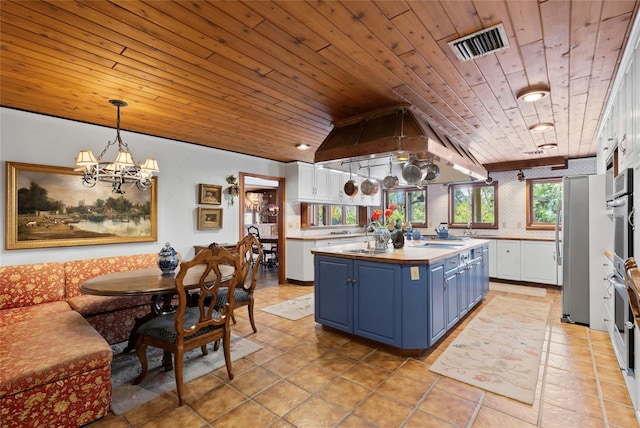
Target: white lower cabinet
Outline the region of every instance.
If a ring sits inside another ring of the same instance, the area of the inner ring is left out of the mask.
[[[367,239],[371,240],[372,236],[363,236],[338,235],[328,239],[287,239],[287,257],[286,268],[287,266],[286,278],[292,280],[306,283],[310,283],[314,281],[314,260],[311,248],[361,242],[365,242]]]
[[[557,278],[558,274],[555,242],[541,241],[520,241],[520,264],[521,268],[520,277],[521,281],[526,281],[546,284],[557,285]]]
[[[496,250],[497,260],[497,278],[512,280],[520,280],[520,240],[497,240],[497,246]]]
[[[496,240],[490,240],[488,248],[489,260],[489,276],[495,278],[497,277],[497,244]]]

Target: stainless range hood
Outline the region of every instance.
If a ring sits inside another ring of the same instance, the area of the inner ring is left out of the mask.
[[[410,105],[399,105],[360,115],[334,123],[334,127],[315,153],[315,163],[338,169],[340,165],[349,165],[355,162],[367,164],[376,164],[375,159],[380,159],[385,165],[389,156],[405,155],[408,159],[409,155],[421,160],[428,160],[439,166],[441,173],[438,179],[433,181],[443,183],[487,179],[487,171],[473,156],[467,149],[450,141],[436,132],[413,112]],[[380,168],[381,174],[377,174],[379,179],[386,174],[384,168]]]

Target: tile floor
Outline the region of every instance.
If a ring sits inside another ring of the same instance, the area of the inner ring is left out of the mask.
[[[431,350],[420,357],[400,357],[382,348],[321,327],[309,316],[298,321],[292,321],[256,310],[258,333],[252,334],[244,307],[236,312],[237,322],[234,332],[260,344],[262,349],[234,363],[235,378],[229,382],[224,367],[186,384],[187,404],[179,408],[175,393],[169,393],[119,416],[110,414],[90,427],[252,427],[475,427],[638,427],[635,416],[607,334],[579,326],[560,323],[561,295],[556,289],[549,288],[544,298],[507,294],[511,297],[552,302],[552,315],[548,326],[535,403],[527,405],[430,372],[428,367],[490,299],[507,293],[490,291],[483,303],[477,308]],[[313,288],[293,285],[260,286],[256,291],[257,307],[263,307],[309,293]]]

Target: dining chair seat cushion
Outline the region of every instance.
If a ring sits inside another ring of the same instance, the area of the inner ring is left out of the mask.
[[[251,299],[251,295],[248,291],[241,287],[234,289],[234,298],[236,302],[247,301]],[[217,299],[215,307],[217,309],[225,307],[228,301],[227,294],[228,289],[220,289]]]
[[[177,334],[175,328],[175,313],[172,313],[156,317],[144,323],[137,329],[137,333],[147,335],[175,345]],[[190,307],[186,309],[182,326],[186,329],[195,324],[198,320],[200,315],[198,307]],[[224,324],[208,327],[200,330],[193,335],[185,338],[188,339],[202,335],[213,330],[223,328]],[[212,318],[219,318],[220,314],[214,310],[212,314]]]

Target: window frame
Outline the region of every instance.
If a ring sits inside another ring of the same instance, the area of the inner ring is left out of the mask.
[[[301,222],[300,227],[306,229],[310,228],[319,229],[339,228],[364,226],[367,216],[366,207],[356,206],[356,216],[357,222],[354,224],[346,224],[347,210],[352,205],[325,203],[303,202],[300,205],[300,218]],[[333,207],[342,207],[342,224],[338,224],[334,225],[330,224],[313,224],[317,219],[314,213],[313,205],[320,206],[319,210],[323,210],[323,216],[325,220],[331,222]]]
[[[533,186],[540,183],[556,183],[562,185],[562,177],[546,177],[544,178],[536,178],[526,179],[526,230],[555,230],[556,221],[551,223],[547,222],[534,222],[534,215],[533,210],[534,206],[533,197],[534,197]],[[560,191],[562,195],[562,187]]]
[[[383,209],[386,209],[390,204],[389,197],[389,193],[398,193],[402,192],[405,193],[404,202],[404,222],[410,222],[413,228],[420,227],[428,227],[428,192],[427,187],[419,188],[421,187],[413,186],[411,187],[406,187],[391,189],[385,189],[383,195]],[[424,202],[423,200],[424,207],[425,219],[424,223],[418,223],[410,220],[407,215],[408,211],[408,199],[406,195],[410,192],[416,192],[420,191],[424,192]]]
[[[499,229],[499,210],[498,181],[496,180],[489,184],[483,181],[479,182],[457,183],[451,183],[448,187],[448,223],[450,228],[467,228],[471,227],[473,229]],[[453,202],[455,200],[454,195],[455,190],[459,188],[465,188],[468,187],[474,188],[488,187],[492,187],[494,196],[493,206],[494,216],[494,223],[483,223],[479,222],[463,223],[454,223],[455,214],[454,216],[455,208]]]

